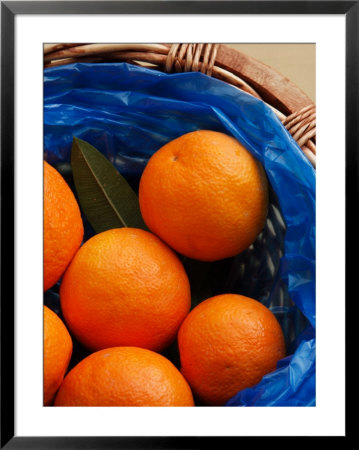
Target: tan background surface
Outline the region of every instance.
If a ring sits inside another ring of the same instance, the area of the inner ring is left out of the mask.
[[[227,44],[227,45],[240,51],[266,64],[276,70],[289,79],[294,83],[303,91],[315,102],[315,78],[316,60],[315,62],[316,53],[315,44]]]

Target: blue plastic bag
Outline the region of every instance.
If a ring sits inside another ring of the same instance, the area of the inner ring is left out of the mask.
[[[259,100],[223,82],[199,73],[184,73],[168,75],[157,71],[121,63],[79,64],[45,69],[44,84],[44,140],[45,158],[49,163],[69,162],[73,136],[86,140],[99,150],[129,179],[141,174],[150,156],[164,144],[180,135],[199,129],[210,129],[231,134],[261,161],[266,171],[269,181],[277,196],[286,227],[284,247],[278,278],[287,284],[289,294],[294,303],[308,321],[308,326],[292,346],[294,352],[278,363],[276,371],[265,376],[258,385],[240,392],[228,402],[226,406],[315,406],[315,171],[295,142],[269,107]]]

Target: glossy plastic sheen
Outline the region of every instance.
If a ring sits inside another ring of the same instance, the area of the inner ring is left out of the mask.
[[[279,275],[287,284],[290,297],[309,322],[308,328],[303,336],[299,336],[294,353],[280,362],[276,371],[264,377],[258,385],[240,392],[228,402],[228,406],[315,406],[315,171],[293,139],[270,108],[261,101],[223,82],[199,73],[166,74],[156,71],[120,63],[83,64],[79,63],[45,70],[44,85],[44,136],[45,158],[49,163],[69,162],[73,136],[86,140],[100,151],[130,180],[140,176],[150,156],[167,142],[187,132],[199,129],[209,129],[224,132],[235,137],[262,162],[270,182],[278,198],[281,211],[287,227]]]

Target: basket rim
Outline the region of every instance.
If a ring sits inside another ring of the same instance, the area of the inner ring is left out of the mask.
[[[44,61],[44,68],[54,67],[79,62],[93,63],[114,62],[122,62],[158,70],[166,73],[199,71],[209,76],[220,79],[249,94],[264,101],[273,111],[294,139],[314,168],[316,167],[316,107],[312,100],[297,86],[287,78],[269,66],[225,44],[199,43],[148,44],[134,43],[48,43],[43,45]]]

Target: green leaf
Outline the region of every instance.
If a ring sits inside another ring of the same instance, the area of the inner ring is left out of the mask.
[[[139,228],[147,230],[140,211],[138,199],[136,194],[123,177],[106,157],[90,144],[80,139],[74,137],[72,146],[71,163],[75,187],[78,194],[80,204],[83,212],[94,229],[96,233],[100,233],[109,229],[125,227],[130,227]]]

